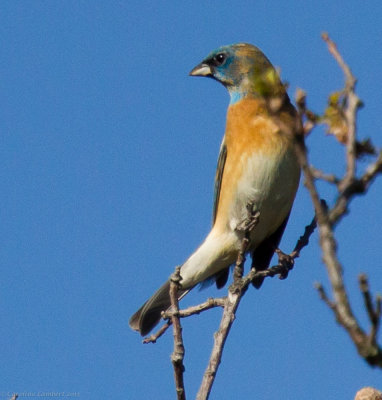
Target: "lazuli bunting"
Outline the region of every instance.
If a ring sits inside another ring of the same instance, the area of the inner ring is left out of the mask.
[[[273,116],[268,112],[267,101],[273,97],[282,98],[282,104],[276,116],[291,127],[296,117],[296,113],[274,68],[265,55],[253,45],[242,43],[221,47],[211,53],[190,72],[190,76],[201,76],[210,77],[225,85],[230,95],[230,103],[228,108],[225,134],[221,145],[215,180],[213,219],[212,229],[203,242],[181,267],[180,298],[198,284],[208,280],[214,279],[218,288],[224,286],[228,278],[229,267],[236,261],[243,237],[243,233],[240,227],[247,216],[247,204],[251,202],[260,213],[259,222],[251,233],[249,251],[252,256],[252,268],[262,270],[267,268],[284,232],[299,183],[300,169],[293,148],[293,138],[281,131]],[[169,290],[169,280],[130,318],[130,327],[145,336],[159,322],[162,311],[167,310],[170,305]],[[253,282],[255,287],[260,287],[262,280]]]

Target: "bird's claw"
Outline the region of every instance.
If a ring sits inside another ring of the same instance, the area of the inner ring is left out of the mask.
[[[283,271],[279,274],[279,278],[282,280],[287,278],[289,272],[294,266],[294,258],[290,255],[283,252],[279,249],[276,249],[275,252],[277,253],[278,257],[278,264],[283,267]]]

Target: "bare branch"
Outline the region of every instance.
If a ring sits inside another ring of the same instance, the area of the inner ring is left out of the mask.
[[[171,305],[173,310],[171,318],[172,323],[173,327],[174,345],[174,350],[171,356],[171,360],[173,365],[177,397],[178,400],[186,400],[184,385],[183,374],[185,370],[183,362],[184,355],[185,353],[182,336],[182,329],[180,324],[180,320],[178,315],[179,311],[178,294],[178,288],[181,277],[180,276],[180,267],[177,267],[171,277],[170,290]]]
[[[381,153],[376,161],[369,166],[362,178],[356,179],[356,115],[360,102],[354,91],[356,81],[349,68],[340,55],[336,46],[325,33],[322,37],[328,45],[329,49],[344,72],[346,81],[344,93],[344,112],[346,116],[347,132],[346,172],[343,178],[338,182],[339,195],[334,207],[330,210],[325,209],[319,201],[319,194],[314,181],[315,177],[314,171],[309,165],[307,154],[303,138],[303,130],[297,120],[296,139],[296,152],[305,177],[305,184],[309,191],[315,209],[319,227],[320,243],[322,250],[322,257],[327,269],[333,296],[331,301],[320,284],[316,286],[321,298],[333,312],[338,323],[346,330],[353,341],[359,353],[370,365],[382,367],[382,350],[375,341],[376,332],[379,326],[379,316],[378,323],[372,322],[372,332],[368,336],[361,327],[353,313],[343,279],[343,269],[337,255],[337,244],[333,230],[335,225],[347,212],[349,202],[355,195],[366,192],[376,175],[382,171],[382,157]],[[369,316],[371,316],[370,300],[367,300],[368,290],[364,289],[364,297]],[[301,118],[303,118],[304,108],[299,107]],[[377,301],[377,308],[381,307]],[[372,321],[376,319],[374,313]]]

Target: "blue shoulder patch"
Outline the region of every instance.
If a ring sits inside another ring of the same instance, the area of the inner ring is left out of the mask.
[[[234,91],[230,91],[230,105],[232,105],[236,103],[244,98],[246,94],[246,92]]]

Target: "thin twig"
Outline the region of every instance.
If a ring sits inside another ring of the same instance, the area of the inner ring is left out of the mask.
[[[152,343],[156,343],[156,342],[167,330],[171,325],[171,321],[166,321],[162,326],[157,332],[153,334],[148,337],[144,338],[142,342],[143,344]]]
[[[304,234],[301,236],[299,238],[294,249],[290,255],[294,259],[299,257],[301,250],[309,244],[309,239],[311,235],[314,231],[316,229],[317,225],[316,217],[314,217],[311,222],[310,224],[305,227]],[[322,199],[322,204],[326,206],[326,204]]]
[[[354,180],[356,172],[356,163],[357,159],[356,144],[356,124],[357,112],[361,104],[360,100],[356,94],[355,91],[356,80],[349,67],[340,54],[335,43],[330,39],[327,33],[323,33],[322,36],[323,40],[327,43],[329,51],[333,56],[343,71],[345,76],[345,96],[346,102],[344,112],[347,124],[346,160],[347,167],[345,175],[343,179],[339,184],[339,187],[341,191],[349,185]]]
[[[322,284],[318,282],[317,281],[314,285],[317,290],[322,301],[331,309],[335,312],[335,308],[336,306],[329,298]]]
[[[315,179],[320,179],[332,184],[337,185],[340,181],[340,179],[333,174],[327,174],[311,165],[310,168]]]
[[[225,301],[225,297],[220,298],[210,298],[205,302],[195,306],[191,306],[185,309],[179,310],[175,312],[176,316],[179,318],[183,318],[198,314],[209,309],[219,307],[224,307]],[[166,331],[172,324],[171,319],[174,313],[171,309],[162,313],[162,318],[167,320],[157,332],[144,339],[143,342],[144,344],[151,343],[155,343]]]
[[[278,260],[278,264],[261,271],[257,271],[254,269],[251,270],[243,280],[243,285],[244,287],[254,280],[258,278],[274,277],[278,274],[280,279],[285,279],[288,275],[289,271],[294,268],[294,260],[300,256],[301,250],[309,244],[309,239],[315,229],[317,225],[315,216],[309,225],[306,226],[303,235],[299,237],[294,249],[290,254],[283,253],[280,249],[276,249],[279,258]]]
[[[374,163],[370,164],[363,176],[360,179],[364,186],[365,190],[367,190],[369,186],[370,182],[371,183],[378,173],[382,173],[382,150],[378,153],[378,157]]]
[[[301,114],[303,114],[306,118],[302,126],[303,133],[304,137],[308,136],[317,123],[319,118],[320,117],[307,108],[306,103],[306,93],[303,89],[297,88],[295,98],[298,109],[302,111]]]
[[[381,299],[378,295],[376,299],[376,304],[374,307],[372,296],[370,292],[368,280],[367,276],[364,274],[359,275],[359,281],[360,289],[364,299],[365,307],[367,311],[370,323],[371,323],[371,327],[369,335],[369,339],[372,344],[376,344],[376,339],[380,325],[381,313]]]
[[[351,87],[354,91],[354,88],[356,81],[348,65],[346,64],[338,50],[337,46],[330,38],[328,34],[329,33],[323,32],[321,36],[323,40],[327,43],[329,52],[331,53],[343,71],[347,82]]]
[[[219,307],[224,307],[226,298],[224,297],[220,298],[210,298],[205,301],[205,302],[195,306],[191,306],[185,309],[178,310],[177,314],[179,318],[183,318],[198,314],[209,309]],[[163,317],[164,319],[173,317],[172,316],[173,314],[174,313],[170,310],[163,313]]]
[[[364,174],[358,179],[353,180],[342,192],[338,198],[334,206],[331,210],[329,216],[330,221],[333,226],[340,221],[343,216],[347,214],[349,204],[356,195],[363,194],[368,190],[370,185],[378,174],[382,174],[382,151],[380,151],[377,158],[373,163],[369,165]]]
[[[377,323],[376,317],[373,304],[372,299],[369,288],[368,280],[366,275],[364,274],[360,274],[359,277],[359,283],[361,292],[363,295],[364,299],[365,307],[367,311],[369,318],[370,321],[373,325]]]
[[[183,343],[182,334],[182,328],[180,324],[180,320],[178,314],[179,310],[178,295],[178,288],[181,277],[180,276],[180,267],[177,267],[172,275],[170,279],[170,292],[171,304],[173,311],[171,318],[172,323],[173,327],[174,345],[174,350],[171,356],[171,360],[173,365],[174,371],[174,376],[176,388],[177,398],[179,400],[186,400],[185,392],[183,374],[185,370],[183,362],[185,351]]]

